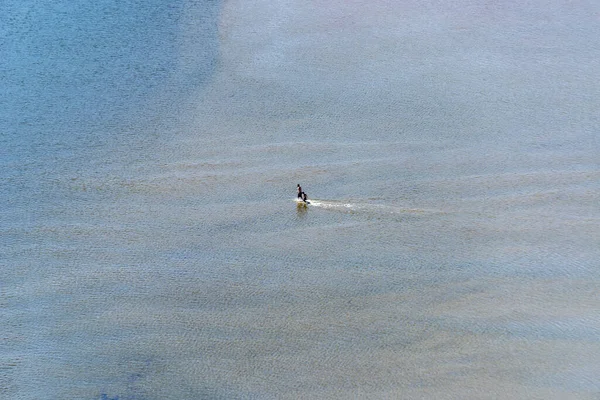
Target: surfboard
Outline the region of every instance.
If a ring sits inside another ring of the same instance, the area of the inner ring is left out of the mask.
[[[305,201],[299,198],[297,198],[295,199],[298,205],[306,205],[310,204],[310,201]]]

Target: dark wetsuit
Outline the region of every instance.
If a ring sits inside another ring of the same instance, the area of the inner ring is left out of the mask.
[[[301,199],[302,199],[303,196],[301,195],[303,194],[302,189],[300,185],[298,185],[297,190],[298,188],[298,192],[297,197]]]

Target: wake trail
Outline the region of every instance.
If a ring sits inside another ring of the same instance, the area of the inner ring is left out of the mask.
[[[382,204],[378,204],[363,202],[332,200],[318,199],[309,199],[309,206],[330,210],[351,213],[400,214],[422,215],[441,214],[445,213],[439,210],[407,207]]]

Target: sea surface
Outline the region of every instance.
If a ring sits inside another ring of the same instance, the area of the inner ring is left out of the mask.
[[[0,400],[301,399],[600,399],[600,3],[592,1],[543,0],[490,2],[473,0],[270,1],[118,0],[3,0],[0,4]],[[295,203],[296,185],[301,184],[312,203],[305,207]]]

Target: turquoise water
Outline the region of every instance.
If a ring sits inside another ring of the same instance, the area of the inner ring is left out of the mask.
[[[484,5],[466,0],[448,5],[431,2],[332,2],[328,3],[151,1],[43,2],[32,0],[0,4],[0,221],[0,399],[203,399],[490,398],[595,399],[600,394],[600,302],[598,298],[600,245],[598,112],[600,104],[599,9],[595,4],[566,2]],[[299,182],[312,200],[308,207],[298,207],[293,199]]]

